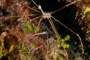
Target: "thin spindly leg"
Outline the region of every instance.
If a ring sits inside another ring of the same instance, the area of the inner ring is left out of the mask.
[[[55,27],[51,18],[48,19],[56,35],[57,39],[59,39],[60,41],[59,35]],[[62,48],[63,47],[64,51],[65,52],[67,56],[66,55],[67,60],[68,60],[68,55],[66,50],[63,46],[63,44],[61,41]]]
[[[35,33],[37,32],[37,28],[39,27],[41,22],[41,21],[44,19],[40,18],[39,22],[36,28]]]
[[[35,20],[36,20],[41,17],[39,16],[34,18],[33,17],[32,21]]]
[[[13,2],[19,3],[20,4],[36,12],[40,13],[41,12],[37,10],[25,5],[15,0]]]
[[[47,19],[49,20],[49,24],[50,23],[52,28],[55,33],[57,38],[59,38],[59,35],[55,27],[51,18]]]
[[[39,14],[30,14],[28,15],[24,15],[12,16],[7,16],[10,17],[16,17],[27,16],[37,16]]]
[[[71,3],[67,5],[66,5],[63,7],[59,9],[52,12],[50,13],[52,14],[61,10],[77,2],[81,0],[76,0]]]
[[[76,35],[79,39],[81,44],[82,52],[83,53],[84,53],[83,46],[83,42],[82,44],[81,37],[78,35],[80,34],[78,34],[69,28],[61,22],[57,20],[57,19],[52,16],[52,18],[63,26]]]
[[[12,16],[6,16],[8,17],[12,17],[10,18],[16,17],[27,16],[37,16],[39,14],[31,14],[29,15],[24,15]],[[0,19],[3,19],[7,17],[3,17],[1,18]]]
[[[72,30],[65,25],[61,22],[52,16],[52,18],[63,26],[73,33],[77,35],[77,33]]]

